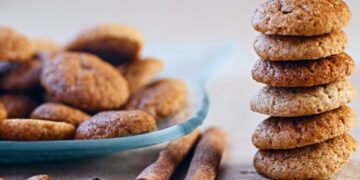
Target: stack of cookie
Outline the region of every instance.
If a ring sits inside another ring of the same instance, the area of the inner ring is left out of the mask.
[[[252,71],[253,79],[267,85],[258,91],[251,101],[251,109],[256,112],[272,116],[257,126],[252,138],[253,144],[259,149],[254,158],[255,169],[261,174],[274,179],[316,179],[329,177],[343,167],[356,150],[356,141],[347,133],[355,126],[356,120],[355,114],[346,104],[352,101],[356,95],[355,89],[346,78],[352,74],[355,68],[355,64],[352,58],[344,52],[347,41],[346,35],[342,30],[350,21],[351,13],[346,3],[340,0],[269,0],[255,10],[252,21],[253,28],[262,33],[254,42],[254,49],[262,60],[257,61]]]

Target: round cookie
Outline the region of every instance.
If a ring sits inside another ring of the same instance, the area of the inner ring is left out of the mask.
[[[344,52],[345,48],[347,44],[347,39],[346,34],[342,31],[318,36],[308,37],[286,36],[268,35],[262,34],[258,36],[254,43],[254,48],[259,57],[265,60],[274,61],[289,61],[308,60],[317,59]]]
[[[75,139],[96,139],[109,138],[120,137],[132,134],[138,134],[155,130],[156,128],[156,122],[154,118],[149,114],[145,112],[137,110],[130,111],[112,111],[102,112],[95,115],[90,119],[81,124],[76,130]]]
[[[57,122],[40,120],[32,119],[9,119],[0,121],[0,139],[6,140],[25,141],[29,141],[52,140],[58,140],[69,139],[73,137],[75,131],[75,127],[70,124],[62,122]]]
[[[83,109],[89,111],[96,111],[118,109],[127,101],[129,94],[128,83],[120,73],[112,66],[93,55],[85,53],[75,53],[65,52],[57,55],[51,60],[45,62],[41,76],[41,83],[49,95],[59,102]]]
[[[29,60],[32,56],[33,55],[33,51],[30,40],[28,38],[21,34],[17,32],[12,28],[3,26],[0,26],[0,61],[22,62]]]
[[[36,39],[32,39],[31,41],[33,49],[37,56],[40,57],[54,54],[60,50],[60,45],[55,42],[49,39],[41,38],[34,38]]]
[[[267,34],[285,35],[304,36],[309,36],[320,35],[329,33],[339,31],[347,25],[351,18],[351,13],[349,8],[345,2],[341,0],[319,0],[315,1],[311,0],[268,0],[257,8],[254,13],[252,19],[252,26],[258,31]]]
[[[292,117],[288,118],[284,117],[269,117],[260,124],[257,127],[252,137],[252,141],[255,146],[260,149],[288,149],[301,147],[322,142],[344,134],[354,128],[356,124],[356,115],[348,106],[341,106],[340,108],[317,115],[300,117]]]
[[[52,180],[52,178],[50,176],[46,175],[35,175],[37,176],[28,177],[30,178],[26,179],[27,180]]]
[[[287,150],[259,150],[256,154],[253,161],[256,171],[261,174],[272,179],[327,179],[342,168],[350,159],[355,152],[357,147],[357,142],[350,135],[346,134],[318,144]]]
[[[5,106],[1,101],[0,103],[0,121],[7,118],[7,111]]]
[[[186,105],[187,99],[187,88],[186,83],[180,80],[174,79],[162,79],[151,84],[134,94],[130,99],[126,106],[126,109],[131,110],[137,109],[142,110],[151,114],[155,117],[158,121],[175,113],[182,109]]]
[[[334,55],[317,60],[308,61],[286,62],[273,62],[261,60],[257,61],[252,70],[252,75],[253,79],[259,82],[267,84],[271,86],[282,87],[309,87],[318,85],[327,84],[338,80],[343,79],[352,74],[355,70],[355,62],[350,56],[345,53]]]
[[[55,121],[65,122],[77,126],[83,122],[91,118],[89,115],[77,109],[58,103],[44,103],[36,108],[31,114],[31,118],[34,119],[41,119]]]
[[[28,118],[33,109],[36,107],[37,103],[32,99],[29,96],[21,94],[5,94],[0,96],[0,100],[5,106],[7,113],[8,118]]]
[[[67,45],[66,50],[71,51],[88,52],[96,55],[112,64],[118,65],[121,64],[128,63],[136,59],[143,47],[144,41],[142,35],[134,28],[124,24],[109,23],[107,24],[99,24],[84,30],[72,41]]]
[[[42,68],[42,63],[41,61],[36,59],[32,59],[23,63],[11,64],[11,67],[9,68],[4,72],[0,75],[0,88],[6,90],[18,90],[33,89],[39,87],[40,87],[40,76]]]
[[[145,59],[133,62],[127,65],[123,65],[118,67],[119,70],[124,76],[127,80],[129,84],[130,92],[132,93],[144,87],[151,79],[152,78],[164,68],[164,64],[163,61],[157,58],[145,58]]]
[[[331,110],[335,109],[352,101],[356,96],[356,90],[348,80],[340,80],[333,83],[329,84],[311,87],[297,88],[286,88],[266,86],[259,90],[256,94],[251,100],[250,105],[252,111],[273,116],[287,117],[291,117],[313,115],[322,113]]]

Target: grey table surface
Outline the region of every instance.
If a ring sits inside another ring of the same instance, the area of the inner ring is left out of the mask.
[[[229,135],[229,144],[222,160],[218,176],[218,179],[246,179],[255,180],[264,178],[257,174],[252,167],[252,158],[256,150],[251,143],[250,139],[252,133],[256,126],[265,116],[254,113],[249,110],[249,101],[255,90],[262,86],[252,81],[248,72],[244,72],[237,75],[220,75],[210,84],[209,89],[211,100],[211,104],[209,116],[202,127],[203,129],[210,126],[217,126],[226,130]],[[104,180],[123,179],[133,179],[137,176],[139,172],[156,159],[158,153],[165,144],[155,146],[126,152],[118,153],[106,156],[89,159],[52,163],[27,164],[23,165],[0,165],[0,176],[8,180],[24,179],[33,175],[40,174],[47,174],[51,176],[56,180],[81,179],[91,179],[97,177]],[[349,164],[341,171],[336,175],[335,179],[360,179],[360,155],[358,152]],[[177,173],[174,179],[182,179],[186,171],[186,162]],[[357,100],[350,105],[359,113],[360,107],[359,100]],[[355,74],[352,78],[352,82],[358,87],[360,86],[360,80]],[[351,132],[360,140],[360,129],[358,125],[357,128]]]

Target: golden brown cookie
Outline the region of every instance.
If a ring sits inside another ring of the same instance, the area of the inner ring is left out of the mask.
[[[136,59],[143,47],[144,41],[142,35],[134,28],[124,24],[110,23],[106,24],[99,24],[84,30],[72,41],[67,45],[66,49],[70,51],[74,51],[87,52],[95,54],[112,64],[118,65],[121,64],[128,63]]]
[[[33,55],[33,51],[30,40],[25,36],[17,32],[12,28],[3,26],[0,26],[0,61],[1,61],[23,62],[29,60],[32,56]]]
[[[156,129],[156,122],[154,118],[149,114],[145,112],[137,110],[133,110],[131,111],[112,111],[102,112],[95,115],[91,119],[84,122],[77,128],[76,132],[75,139],[96,139],[109,138],[120,137],[129,135],[134,134],[138,134],[147,132],[152,131]]]
[[[52,140],[58,140],[69,139],[73,137],[76,128],[72,125],[67,123],[32,119],[7,119],[0,121],[0,139],[6,140],[23,141],[29,141]]]
[[[252,111],[273,116],[287,117],[291,117],[313,115],[322,113],[331,110],[335,109],[352,101],[356,96],[356,90],[348,80],[341,80],[330,84],[323,85],[311,87],[297,88],[286,88],[266,86],[259,90],[256,94],[252,99],[250,105]]]
[[[34,119],[41,119],[55,121],[65,122],[77,126],[83,122],[91,118],[89,115],[77,109],[58,103],[44,103],[36,108],[31,114],[31,118]]]
[[[142,110],[151,114],[158,120],[160,120],[165,117],[172,115],[182,109],[186,105],[187,99],[187,88],[186,83],[180,80],[172,79],[164,79],[155,82],[149,85],[142,90],[139,91],[132,96],[125,108],[129,110],[137,109]]]
[[[253,163],[256,170],[261,174],[272,179],[327,179],[342,168],[350,159],[357,149],[357,142],[350,135],[346,134],[330,140],[317,144],[294,149],[284,150],[261,150],[256,153]]]
[[[272,61],[289,61],[308,60],[317,59],[344,52],[345,48],[347,44],[347,39],[346,34],[342,31],[338,32],[335,32],[328,34],[317,36],[308,37],[286,36],[268,35],[262,34],[258,36],[254,44],[254,48],[256,52],[262,59]]]
[[[127,101],[129,94],[128,84],[124,77],[112,66],[93,55],[85,53],[61,53],[57,55],[51,61],[45,61],[41,77],[41,83],[49,95],[51,96],[57,101],[67,104],[89,111],[96,111],[118,109]]]
[[[6,119],[7,117],[7,111],[4,104],[1,102],[0,103],[0,120]]]
[[[1,73],[0,78],[0,88],[6,90],[24,90],[33,89],[39,87],[40,87],[40,76],[42,68],[42,63],[41,61],[36,59],[32,59],[22,63],[13,63],[6,71]]]
[[[127,80],[129,84],[130,92],[132,93],[142,88],[158,73],[164,68],[164,64],[162,60],[155,58],[149,57],[151,58],[145,58],[145,59],[133,62],[127,65],[124,65],[117,67]]]
[[[252,70],[252,76],[254,80],[267,84],[271,86],[282,87],[308,87],[330,83],[338,80],[343,79],[352,74],[355,70],[355,62],[350,56],[345,53],[340,54],[331,56],[317,60],[308,61],[286,62],[273,62],[261,60],[257,61],[255,65]]]
[[[260,149],[288,149],[306,146],[307,145],[316,144],[344,134],[354,128],[356,124],[356,115],[348,106],[341,106],[340,108],[317,115],[301,117],[293,117],[289,118],[281,117],[270,117],[258,125],[252,137],[252,141],[255,146]]]
[[[52,180],[52,178],[50,176],[46,175],[35,175],[37,176],[33,176],[25,180]]]
[[[345,2],[341,0],[315,0],[317,1],[309,0],[268,0],[257,8],[254,13],[252,19],[252,24],[255,30],[267,34],[285,35],[304,36],[308,36],[321,35],[342,30],[347,25],[351,18],[351,13],[349,8]]]
[[[44,38],[34,38],[36,39],[32,39],[31,42],[33,49],[37,56],[43,56],[41,55],[45,53],[45,54],[49,53],[50,54],[54,54],[60,50],[60,48],[59,44],[52,40]]]
[[[7,113],[7,117],[10,118],[28,118],[33,109],[36,107],[37,103],[30,97],[26,95],[22,94],[13,94],[7,93],[9,94],[4,94],[0,96],[0,100],[5,106]]]

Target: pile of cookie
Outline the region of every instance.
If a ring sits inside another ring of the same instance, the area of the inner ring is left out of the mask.
[[[355,64],[352,58],[344,52],[347,42],[346,34],[341,30],[350,22],[351,12],[346,3],[340,0],[269,0],[257,8],[253,14],[252,23],[254,29],[262,33],[255,41],[254,48],[261,60],[257,61],[252,71],[253,79],[267,85],[258,91],[251,101],[251,109],[256,112],[271,116],[258,125],[252,137],[253,144],[260,149],[256,154],[253,161],[255,169],[261,174],[273,179],[321,179],[330,177],[347,163],[356,150],[356,141],[348,133],[356,124],[356,115],[346,104],[352,101],[356,95],[355,89],[346,78],[354,72]]]
[[[93,139],[118,137],[148,132],[156,130],[158,122],[178,112],[187,104],[187,87],[185,81],[167,78],[154,80],[155,76],[165,67],[161,59],[153,57],[142,57],[141,52],[144,45],[144,40],[140,32],[128,25],[113,23],[97,24],[83,30],[65,46],[61,46],[51,40],[43,39],[31,39],[10,27],[0,26],[0,140],[29,141],[75,139]]]

